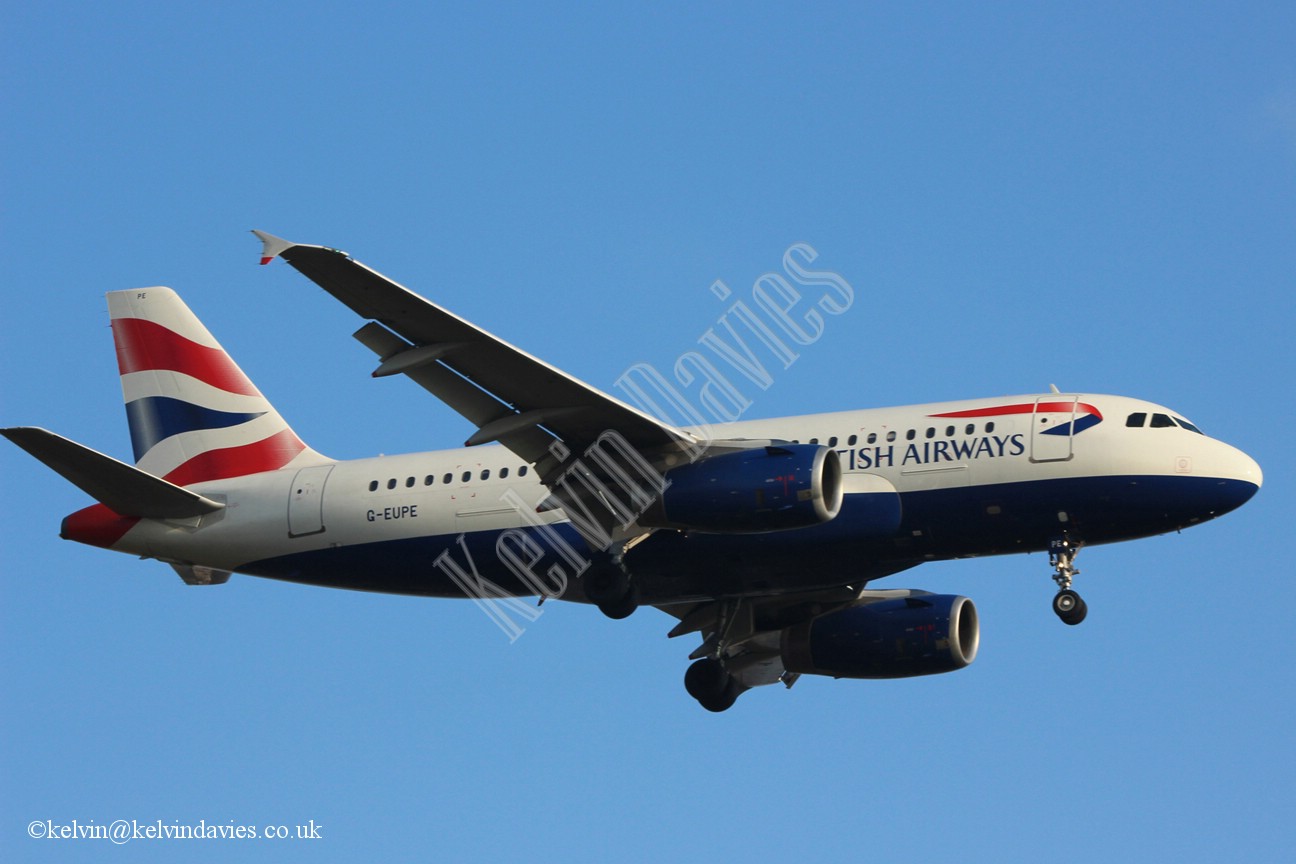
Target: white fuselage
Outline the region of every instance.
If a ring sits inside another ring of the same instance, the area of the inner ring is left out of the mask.
[[[774,538],[805,566],[789,574],[787,587],[756,578],[751,591],[807,586],[805,569],[840,567],[852,550],[869,555],[878,568],[809,579],[811,584],[882,575],[929,559],[1041,549],[1053,534],[1098,543],[1168,531],[1211,518],[1241,504],[1261,483],[1260,469],[1245,453],[1196,431],[1164,407],[1120,396],[1042,394],[746,421],[702,431],[726,439],[770,439],[823,444],[839,453],[847,502],[833,530],[826,526],[747,537],[699,538],[692,547],[706,564],[745,546],[764,556]],[[185,521],[138,520],[111,548],[177,563],[346,587],[425,594],[454,594],[433,571],[432,561],[461,537],[489,538],[509,529],[556,525],[569,544],[580,545],[559,510],[537,511],[547,494],[532,469],[503,447],[491,445],[298,467],[193,485],[193,490],[227,505],[214,513]],[[907,521],[892,538],[852,529],[853,500],[874,495],[899,495]],[[640,556],[650,570],[689,570],[676,548],[657,544],[672,551],[656,560],[647,548]],[[700,571],[681,593],[692,596],[707,594]],[[356,568],[400,572],[391,579]],[[826,556],[821,566],[814,562],[819,547]]]

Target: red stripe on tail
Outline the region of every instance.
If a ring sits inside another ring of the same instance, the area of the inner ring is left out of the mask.
[[[228,448],[208,450],[195,456],[168,473],[164,479],[181,486],[207,481],[236,477],[276,470],[283,467],[307,447],[289,428],[270,437],[254,443]]]
[[[73,513],[63,519],[60,532],[60,538],[103,548],[110,548],[140,521],[139,517],[123,517],[102,504],[95,504]]]
[[[118,318],[111,321],[120,374],[152,370],[171,371],[187,375],[226,392],[254,396],[262,395],[223,350],[200,345],[154,322],[136,318]]]

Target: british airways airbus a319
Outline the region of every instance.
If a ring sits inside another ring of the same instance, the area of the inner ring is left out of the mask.
[[[533,596],[591,603],[615,619],[649,604],[679,619],[669,635],[700,634],[684,683],[703,708],[723,712],[747,689],[812,674],[844,678],[897,678],[958,670],[974,661],[980,640],[976,608],[966,597],[869,586],[926,561],[1047,550],[1057,588],[1052,608],[1066,624],[1080,623],[1087,607],[1071,586],[1080,547],[1174,532],[1234,510],[1257,493],[1263,473],[1248,455],[1204,433],[1174,410],[1129,397],[1058,392],[697,426],[672,424],[591,387],[441,308],[332,248],[294,244],[258,231],[265,263],[280,257],[367,320],[355,337],[379,357],[375,376],[405,375],[465,417],[475,428],[463,448],[349,461],[330,460],[303,442],[174,292],[162,286],[107,294],[135,462],[132,466],[36,427],[7,428],[1,433],[99,501],[63,519],[62,538],[166,562],[191,585],[221,584],[234,572],[329,587],[506,603]],[[754,365],[757,349],[729,326],[731,355]]]

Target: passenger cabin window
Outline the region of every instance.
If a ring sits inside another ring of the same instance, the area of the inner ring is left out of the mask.
[[[838,438],[835,436],[831,436],[828,440],[827,446],[831,448],[837,446]]]
[[[471,479],[471,471],[464,471],[462,474],[461,481],[464,483],[468,483]]]
[[[490,475],[490,469],[485,469],[481,471],[480,478],[483,481],[488,480]]]
[[[975,424],[967,424],[964,431],[966,435],[973,435],[975,432]]]
[[[1126,422],[1126,427],[1137,428],[1141,428],[1146,424],[1147,416],[1147,412],[1134,412],[1129,415]]]
[[[524,465],[519,468],[518,473],[518,477],[523,477],[527,475],[528,471],[528,465]]]
[[[886,438],[887,442],[895,442],[897,435],[896,431],[892,430],[887,432]]]
[[[370,492],[377,491],[380,483],[376,480],[370,482],[369,487],[368,486]]]
[[[504,467],[500,469],[500,478],[503,479],[507,478],[509,474],[509,467]]]
[[[1151,428],[1171,428],[1176,425],[1169,416],[1164,414],[1157,413],[1152,415]]]
[[[407,478],[405,485],[408,489],[415,485],[415,477],[411,476]]]
[[[395,489],[398,481],[394,478],[390,478],[387,484],[387,488],[390,490]]]
[[[946,427],[945,434],[946,437],[954,437],[956,432],[955,427],[951,425]]]
[[[934,438],[937,430],[933,427],[928,427],[925,433],[925,437],[929,439]]]
[[[906,433],[906,439],[911,441],[915,439],[916,435],[916,430],[910,428]]]
[[[985,428],[986,434],[990,434],[994,432],[995,428],[995,423],[992,421],[987,423]]]
[[[867,444],[872,444],[876,443],[877,439],[877,433],[869,433],[866,440]]]
[[[424,486],[429,486],[433,485],[434,481],[434,476],[430,474],[425,476],[424,481]]]
[[[453,475],[447,472],[443,476],[442,480],[443,484],[450,484],[453,479]]]
[[[849,447],[857,444],[858,438],[857,434],[853,434],[849,436],[847,443]]]

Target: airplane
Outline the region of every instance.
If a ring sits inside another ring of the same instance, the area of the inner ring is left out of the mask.
[[[591,603],[615,620],[651,605],[678,619],[668,636],[699,634],[684,685],[705,710],[724,712],[750,687],[794,683],[802,673],[862,680],[954,672],[976,659],[980,632],[977,610],[969,598],[872,584],[928,561],[1046,551],[1057,588],[1052,609],[1066,625],[1083,621],[1088,607],[1072,586],[1080,548],[1179,531],[1229,512],[1251,499],[1263,482],[1256,461],[1161,405],[1123,396],[1057,392],[689,426],[664,420],[651,397],[638,408],[562,372],[379,274],[338,249],[292,243],[258,230],[264,264],[280,258],[367,320],[354,336],[379,358],[374,377],[405,375],[465,417],[475,429],[461,448],[345,461],[326,458],[299,437],[173,290],[161,286],[107,293],[134,459],[133,466],[35,426],[0,429],[1,433],[98,501],[62,520],[61,538],[166,562],[190,585],[220,585],[237,573],[320,586],[420,596],[469,598],[502,618],[533,608],[523,597]],[[756,350],[731,326],[732,355],[753,364]]]

